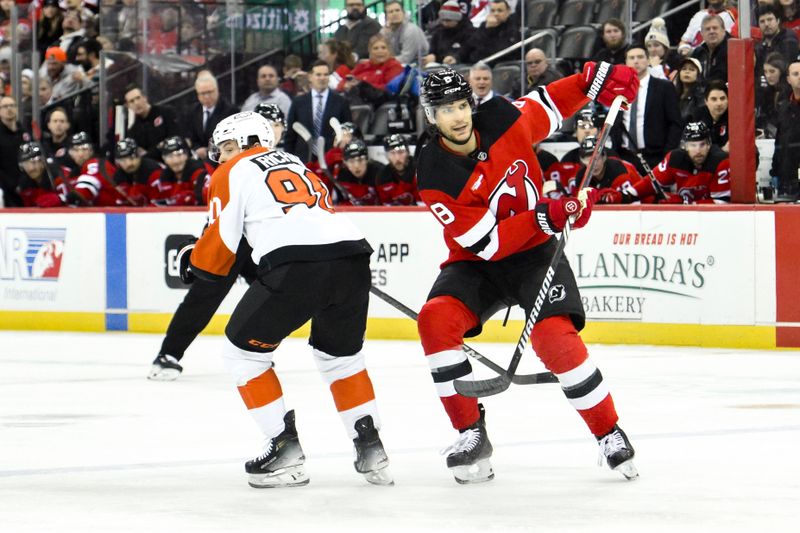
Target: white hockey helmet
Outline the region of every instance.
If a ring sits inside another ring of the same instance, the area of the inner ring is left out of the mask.
[[[275,136],[271,125],[268,120],[258,113],[247,111],[232,115],[220,121],[214,130],[212,137],[212,143],[218,147],[226,141],[235,140],[242,149],[250,146],[252,137],[256,137],[261,145],[269,150],[273,149],[275,145]]]

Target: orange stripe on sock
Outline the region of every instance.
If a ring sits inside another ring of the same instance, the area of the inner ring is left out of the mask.
[[[243,386],[238,387],[239,392],[244,402],[248,409],[254,409],[268,404],[282,397],[282,389],[274,369],[270,369],[249,381]]]
[[[375,399],[374,390],[366,369],[348,377],[338,380],[331,384],[330,388],[338,411],[340,412],[348,410]]]

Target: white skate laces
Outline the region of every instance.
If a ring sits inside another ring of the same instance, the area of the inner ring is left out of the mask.
[[[626,446],[625,440],[620,432],[615,430],[608,434],[598,441],[599,447],[598,466],[603,466],[604,460],[618,451],[624,449]]]
[[[451,445],[439,451],[441,455],[446,455],[464,452],[468,452],[475,448],[479,444],[480,436],[478,431],[473,429],[467,429],[461,433],[455,442]]]

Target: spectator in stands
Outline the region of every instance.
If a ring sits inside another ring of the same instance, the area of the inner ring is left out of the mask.
[[[205,205],[207,201],[207,190],[213,170],[209,164],[191,157],[191,151],[180,136],[174,136],[166,139],[161,145],[162,158],[166,166],[156,180],[150,182],[150,191],[148,195],[151,204],[159,206],[172,206]]]
[[[424,31],[429,35],[437,27],[441,24],[442,20],[441,15],[441,11],[445,4],[453,2],[457,5],[458,9],[464,20],[471,23],[469,19],[469,15],[471,8],[471,0],[431,0],[420,9],[421,23]]]
[[[679,98],[679,103],[681,116],[684,122],[688,121],[704,103],[704,94],[705,84],[702,74],[702,67],[698,59],[692,58],[684,58],[681,62],[678,69],[678,73],[674,80],[674,84]]]
[[[498,52],[518,42],[520,36],[519,29],[515,21],[511,16],[511,10],[506,0],[489,0],[489,13],[485,21],[479,26],[466,43],[464,43],[458,53],[458,62],[463,63],[473,64]],[[496,60],[508,59],[508,57],[501,57]]]
[[[43,0],[41,12],[37,26],[37,46],[40,51],[44,51],[58,42],[63,33],[62,25],[63,17],[63,13],[59,6],[58,0]]]
[[[410,152],[406,138],[399,134],[393,134],[386,137],[383,144],[389,164],[382,168],[377,176],[376,185],[378,198],[381,205],[414,205],[420,200],[415,181],[416,166]]]
[[[549,61],[543,50],[537,48],[533,48],[526,53],[525,57],[526,79],[526,94],[538,86],[544,86],[563,77],[557,70],[550,66]]]
[[[728,91],[727,86],[722,80],[712,80],[708,84],[705,90],[704,95],[705,106],[699,109],[692,119],[693,122],[698,121],[704,123],[710,132],[712,144],[727,152],[729,151],[728,133]]]
[[[134,121],[128,132],[128,136],[135,141],[139,156],[145,156],[154,160],[160,160],[161,153],[159,147],[160,143],[167,138],[178,134],[179,130],[176,115],[172,108],[165,106],[151,105],[148,98],[137,85],[129,85],[124,92],[125,105],[134,116]]]
[[[649,63],[645,46],[638,44],[630,46],[626,54],[626,65],[636,69],[640,82],[637,98],[623,114],[623,124],[630,136],[625,135],[619,128],[615,128],[614,147],[622,157],[635,165],[638,163],[638,157],[631,157],[620,149],[624,148],[633,153],[640,152],[651,167],[658,163],[668,151],[677,147],[680,141],[683,124],[680,114],[677,94],[672,82],[652,77],[649,72]]]
[[[85,37],[86,30],[83,28],[81,15],[79,11],[69,10],[64,13],[62,24],[63,33],[59,40],[58,47],[64,50],[70,63],[74,63],[78,45]]]
[[[423,64],[434,62],[454,64],[462,46],[467,42],[475,30],[468,17],[463,15],[460,4],[455,0],[447,0],[438,11],[438,23],[430,31],[430,52],[423,60]],[[429,5],[436,3],[432,1]]]
[[[381,30],[383,34],[389,41],[392,53],[401,64],[406,65],[414,63],[421,64],[421,59],[429,52],[429,46],[426,36],[419,26],[408,20],[404,10],[402,0],[389,0],[384,5],[386,20],[386,26]]]
[[[666,27],[664,19],[658,17],[653,19],[650,29],[645,38],[645,44],[648,52],[650,65],[650,72],[653,77],[664,79],[671,79],[671,73],[674,72],[681,59],[679,55],[671,50]]]
[[[32,104],[33,72],[30,68],[21,70],[20,85],[21,94],[18,102],[20,117],[20,121],[25,131],[32,131]]]
[[[52,97],[52,85],[48,78],[44,77],[43,78],[40,73],[39,86],[39,98],[40,106],[44,106],[48,105],[51,101]]]
[[[304,160],[309,156],[310,148],[307,144],[293,129],[294,122],[298,122],[303,125],[314,138],[321,136],[325,138],[325,151],[333,147],[334,132],[330,124],[330,119],[334,117],[342,123],[351,121],[350,106],[344,97],[329,89],[329,83],[330,69],[324,61],[318,60],[311,66],[309,79],[311,88],[309,93],[296,97],[292,102],[287,119],[287,130],[285,134],[285,149]]]
[[[716,79],[727,82],[727,45],[730,35],[725,31],[722,18],[718,15],[706,15],[702,22],[701,31],[703,38],[703,42],[693,50],[691,56],[699,60],[702,66],[705,77],[708,81]]]
[[[129,137],[123,139],[116,143],[114,152],[117,169],[112,178],[114,184],[128,199],[130,203],[141,206],[149,204],[150,183],[155,182],[161,175],[163,166],[154,160],[140,154],[136,141]]]
[[[345,146],[343,150],[344,166],[338,176],[338,181],[347,191],[347,199],[340,204],[361,206],[372,205],[379,205],[379,201],[376,186],[377,178],[384,165],[368,159],[368,152],[366,144],[361,139],[355,139]]]
[[[18,187],[23,207],[38,207],[43,208],[58,207],[63,205],[62,199],[57,188],[63,182],[63,178],[57,165],[46,165],[46,158],[39,144],[35,142],[29,142],[21,145],[18,157],[18,163],[22,171]]]
[[[100,0],[99,18],[99,25],[104,35],[113,41],[118,40],[119,35],[118,20],[119,12],[121,8],[118,4],[118,0]]]
[[[800,61],[794,60],[788,65],[787,80],[792,90],[790,97],[779,109],[777,130],[775,138],[775,147],[770,174],[778,196],[782,199],[796,200],[800,191],[800,182],[798,178],[798,168],[800,168],[800,150],[796,147],[800,146]]]
[[[764,64],[763,75],[763,83],[757,87],[756,98],[756,125],[758,137],[773,139],[777,130],[778,118],[778,111],[789,98],[792,91],[786,79],[787,62],[780,54],[773,52],[767,56]]]
[[[335,91],[341,81],[349,74],[350,74],[356,63],[352,50],[349,43],[345,41],[338,41],[334,39],[330,39],[318,46],[318,59],[324,61],[328,64],[331,74],[329,80],[329,88]]]
[[[100,62],[100,52],[102,48],[99,42],[95,39],[85,39],[78,44],[75,58],[75,62],[81,67],[82,71],[77,71],[82,73],[85,81],[92,81],[97,82],[99,78]],[[107,59],[106,67],[114,63]]]
[[[40,69],[39,73],[41,78],[45,78],[50,82],[51,90],[51,97],[49,103],[53,103],[58,101],[80,89],[84,86],[84,82],[79,78],[77,80],[75,74],[79,67],[71,64],[67,64],[67,55],[64,50],[58,47],[50,47],[45,53],[45,63]]]
[[[17,163],[17,158],[20,147],[23,143],[31,140],[30,135],[24,131],[18,120],[18,106],[16,100],[9,96],[0,96],[0,186],[5,204],[10,207],[21,206],[22,202],[16,191],[21,175],[20,169]]]
[[[41,147],[48,158],[54,158],[58,164],[68,166],[69,158],[67,152],[69,145],[69,140],[71,125],[71,120],[65,108],[59,106],[50,110],[46,117],[45,128],[42,137]]]
[[[137,0],[122,0],[123,5],[118,14],[118,34],[120,39],[132,39],[136,38],[139,32],[139,26]]]
[[[473,93],[473,97],[476,107],[478,107],[495,96],[492,86],[493,77],[491,67],[484,63],[479,62],[470,67],[469,72],[469,83]]]
[[[200,72],[195,82],[195,86],[198,102],[190,107],[184,124],[188,124],[188,139],[192,148],[201,160],[206,159],[208,142],[217,124],[223,119],[238,112],[237,108],[220,97],[216,78],[208,71]]]
[[[258,69],[257,76],[257,83],[258,91],[253,93],[247,98],[242,106],[242,111],[253,111],[259,103],[275,103],[287,115],[291,104],[291,98],[278,87],[279,81],[277,70],[271,65],[267,64],[262,66]]]
[[[346,41],[350,44],[352,49],[359,59],[367,58],[369,50],[369,40],[381,31],[381,26],[377,21],[367,15],[364,0],[346,0],[345,4],[345,8],[347,12],[346,19],[339,27],[334,34],[334,39],[341,41]]]
[[[601,42],[603,46],[594,53],[593,61],[605,61],[614,64],[625,64],[625,53],[627,49],[625,24],[619,19],[613,18],[604,22],[601,27]]]
[[[782,11],[778,6],[765,5],[758,8],[758,24],[762,34],[762,40],[755,45],[755,52],[756,58],[755,65],[756,81],[761,76],[766,58],[770,53],[780,53],[786,61],[794,60],[798,55],[798,40],[794,32],[781,27]]]
[[[299,92],[300,86],[304,84],[303,78],[307,79],[307,73],[302,70],[302,60],[298,55],[292,54],[288,54],[284,59],[282,70],[283,72],[283,78],[279,86],[279,88],[291,97],[297,96]]]
[[[798,12],[796,0],[779,0],[779,4],[782,10],[782,15],[783,27],[793,30],[797,34],[800,29],[800,16],[798,16]]]
[[[735,16],[733,12],[726,7],[726,0],[708,0],[706,9],[699,10],[691,19],[683,35],[680,40],[678,51],[683,55],[688,55],[692,49],[698,47],[702,42],[706,41],[706,37],[703,33],[703,27],[706,21],[709,16],[717,16],[720,24],[720,31],[726,33],[730,31],[735,21]]]
[[[375,107],[385,102],[389,97],[386,86],[390,81],[404,71],[403,66],[394,58],[388,41],[385,36],[378,34],[369,39],[369,59],[361,60],[354,68],[351,76],[347,76],[343,84],[340,84],[339,91],[346,92],[349,101],[355,103],[367,103]]]

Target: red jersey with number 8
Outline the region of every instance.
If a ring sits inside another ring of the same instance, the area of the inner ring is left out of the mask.
[[[423,147],[419,159],[417,177],[420,195],[444,228],[444,236],[451,255],[444,264],[466,260],[486,260],[495,261],[542,244],[550,238],[536,224],[534,207],[542,194],[542,173],[533,145],[543,140],[560,128],[563,118],[572,115],[589,101],[581,88],[580,75],[574,75],[535,89],[530,93],[512,102],[498,96],[481,105],[473,116],[473,126],[478,142],[478,149],[468,156],[451,152],[438,137]]]
[[[369,254],[372,250],[359,229],[346,217],[335,215],[328,190],[315,174],[306,168],[298,158],[289,153],[256,147],[246,151],[220,166],[213,173],[209,190],[209,225],[196,244],[191,256],[192,270],[202,278],[214,279],[226,276],[233,265],[240,240],[244,236],[253,249],[252,260],[267,270],[285,263],[299,261],[325,261],[354,255]]]

